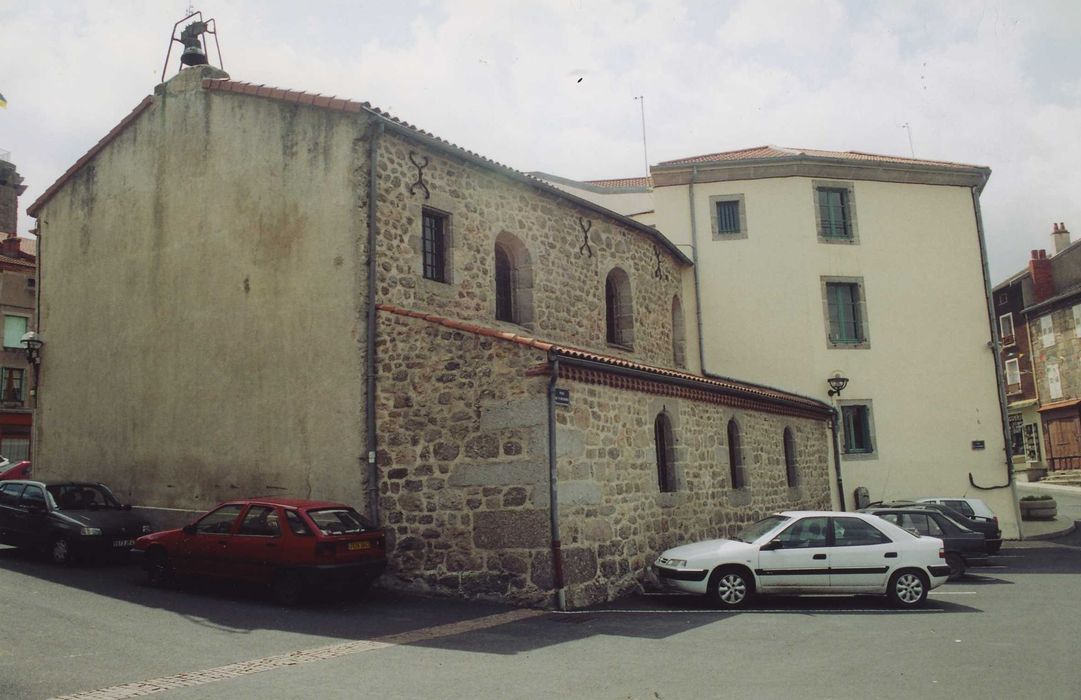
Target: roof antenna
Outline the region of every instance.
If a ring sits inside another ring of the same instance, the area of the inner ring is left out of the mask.
[[[648,157],[646,135],[645,117],[644,110],[644,96],[637,96],[633,99],[640,102],[643,146],[643,152],[645,171],[645,177],[650,177],[650,171],[648,161]]]
[[[208,59],[203,47],[206,34],[213,35],[217,51],[219,68],[224,69],[222,61],[216,28],[216,22],[213,18],[204,21],[201,11],[196,11],[189,4],[187,16],[175,23],[169,41],[169,47],[163,68],[161,81],[164,82],[174,41],[185,46],[180,58],[181,69],[186,66],[208,65]],[[177,39],[177,28],[183,23],[197,17],[197,19],[186,26]],[[199,40],[203,36],[203,43]]]
[[[911,158],[915,158],[912,135],[912,131],[909,123],[906,122],[900,126],[907,131],[908,138],[910,147]]]

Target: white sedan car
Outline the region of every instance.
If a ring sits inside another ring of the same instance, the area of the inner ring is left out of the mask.
[[[887,595],[894,604],[905,609],[923,605],[930,590],[945,583],[949,573],[942,542],[934,537],[919,537],[876,516],[860,513],[817,511],[794,511],[775,514],[747,526],[738,537],[704,541],[675,547],[662,553],[653,566],[661,583],[685,592],[708,595],[720,608],[738,608],[755,594],[837,593],[852,594],[874,593]]]

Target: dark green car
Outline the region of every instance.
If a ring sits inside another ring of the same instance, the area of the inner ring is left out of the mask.
[[[149,520],[131,510],[131,505],[122,505],[104,484],[91,482],[65,482],[47,483],[30,480],[0,481],[0,544],[45,551],[53,562],[66,565],[79,560],[122,557],[128,554],[136,538],[152,531]]]

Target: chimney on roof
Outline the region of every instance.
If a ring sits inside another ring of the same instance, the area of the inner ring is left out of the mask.
[[[18,197],[25,191],[26,187],[23,183],[23,177],[17,172],[15,164],[0,158],[0,236],[11,238],[17,236],[18,208]]]
[[[1064,223],[1053,224],[1052,237],[1055,251],[1055,255],[1061,253],[1064,249],[1070,245],[1070,233],[1067,229]]]
[[[1029,262],[1029,271],[1033,284],[1035,301],[1039,303],[1055,295],[1055,287],[1052,274],[1051,260],[1047,257],[1045,249],[1031,251],[1031,258]]]

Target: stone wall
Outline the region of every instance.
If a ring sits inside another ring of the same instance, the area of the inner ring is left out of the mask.
[[[511,342],[448,328],[424,320],[380,312],[378,418],[383,447],[379,454],[381,501],[393,553],[387,581],[392,586],[539,605],[551,605],[553,586],[548,494],[546,376],[527,376],[528,371],[546,363],[545,353]],[[558,495],[568,604],[578,607],[614,598],[634,588],[660,550],[676,544],[734,533],[739,526],[780,508],[829,508],[828,430],[822,421],[782,416],[561,378],[557,386],[570,390],[572,406],[557,408]],[[653,424],[658,412],[668,412],[675,440],[677,492],[659,493]],[[734,416],[741,426],[747,487],[734,493],[728,485],[727,421]],[[799,485],[790,489],[786,483],[782,437],[784,427],[792,428],[797,446]]]
[[[829,433],[825,422],[738,409],[723,405],[576,382],[559,382],[571,390],[571,407],[557,409],[559,464],[559,512],[568,579],[567,601],[577,607],[611,599],[634,588],[639,578],[662,550],[679,544],[736,534],[742,525],[781,509],[829,509]],[[667,494],[659,492],[653,422],[662,410],[670,417],[675,445],[676,491]],[[737,491],[731,489],[726,425],[732,417],[738,422],[742,439],[745,487]],[[795,489],[787,486],[782,435],[787,426],[795,437],[798,480]]]
[[[379,158],[380,301],[494,326],[608,354],[614,354],[665,367],[674,366],[672,347],[672,299],[681,293],[681,263],[648,234],[499,173],[401,139],[389,133],[381,139]],[[494,242],[500,232],[508,232],[524,243],[532,260],[532,322],[525,327],[495,321],[494,270]],[[610,270],[617,265],[630,275],[635,334],[631,352],[605,342],[605,280]],[[428,207],[450,215],[450,278],[447,284],[423,279],[421,260],[422,209]],[[414,162],[423,163],[429,161],[421,172],[431,198],[425,198]],[[589,220],[589,249],[585,249],[580,220]],[[681,299],[683,308],[689,308],[687,299]]]

